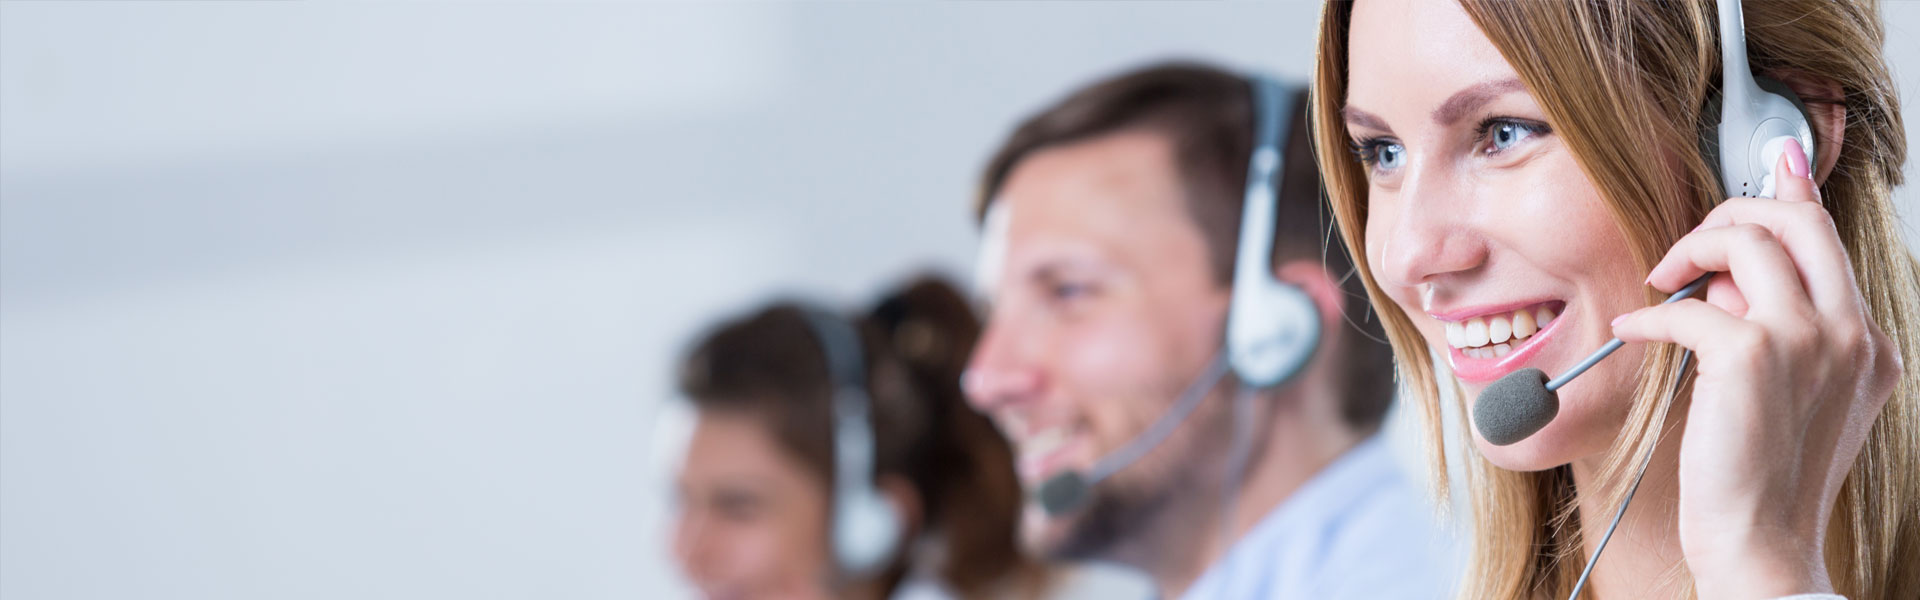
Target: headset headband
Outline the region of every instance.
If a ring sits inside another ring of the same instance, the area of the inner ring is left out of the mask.
[[[833,412],[835,424],[835,463],[834,486],[838,492],[859,491],[870,486],[874,471],[875,442],[870,422],[870,400],[866,391],[863,350],[856,330],[844,319],[813,309],[803,309],[802,313],[824,353],[831,381]]]

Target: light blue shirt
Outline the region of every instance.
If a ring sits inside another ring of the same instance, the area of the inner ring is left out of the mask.
[[[1437,525],[1431,505],[1406,480],[1378,434],[1354,447],[1314,476],[1246,533],[1184,593],[1183,600],[1402,599],[1438,599],[1450,597],[1461,569],[1463,554],[1446,530]]]

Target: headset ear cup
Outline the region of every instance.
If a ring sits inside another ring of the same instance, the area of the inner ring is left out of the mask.
[[[1797,108],[1803,119],[1811,122],[1811,115],[1804,102],[1790,86],[1782,81],[1756,74],[1754,78],[1756,84],[1763,90],[1785,98]]]
[[[888,566],[890,559],[894,558],[901,544],[904,525],[900,510],[890,499],[870,487],[860,492],[847,494],[836,501],[833,528],[833,545],[836,561],[842,571],[849,575],[860,576],[871,575]]]
[[[1281,283],[1280,287],[1286,289],[1283,295],[1285,306],[1281,307],[1295,322],[1292,327],[1299,333],[1288,336],[1288,342],[1294,346],[1291,353],[1294,357],[1290,363],[1284,366],[1285,378],[1290,378],[1304,367],[1311,359],[1317,349],[1321,334],[1321,315],[1319,307],[1304,289],[1293,284]]]
[[[1724,197],[1768,197],[1772,195],[1778,156],[1784,151],[1786,140],[1797,140],[1813,159],[1814,142],[1810,116],[1803,102],[1789,86],[1754,74],[1748,57],[1743,8],[1739,0],[1717,0],[1721,65],[1721,83],[1712,104],[1718,103],[1718,118],[1707,122],[1715,123],[1712,132],[1717,141],[1709,153],[1717,155],[1716,165]]]
[[[1786,83],[1778,80],[1755,74],[1754,79],[1756,84],[1763,90],[1785,99],[1792,104],[1800,118],[1800,123],[1812,132],[1812,115],[1799,95]],[[1817,148],[1813,146],[1807,146],[1803,149],[1810,165],[1816,164],[1815,155]],[[1815,137],[1813,141],[1817,144],[1819,140]]]
[[[1309,362],[1317,347],[1321,331],[1318,307],[1304,290],[1291,284],[1269,279],[1259,284],[1257,292],[1244,294],[1229,309],[1229,358],[1236,375],[1244,384],[1258,388],[1273,387],[1293,377]]]
[[[1723,97],[1716,91],[1709,96],[1702,108],[1700,121],[1703,125],[1699,133],[1699,141],[1703,157],[1709,165],[1719,165],[1720,138],[1717,128],[1717,121],[1721,113]],[[1775,94],[1789,101],[1797,110],[1802,120],[1811,126],[1812,116],[1804,102],[1789,85],[1781,81],[1756,74],[1752,79],[1760,89]],[[1811,164],[1814,150],[1808,147],[1806,150]]]
[[[1293,97],[1280,83],[1257,75],[1249,78],[1255,115],[1254,150],[1250,158],[1236,250],[1225,345],[1229,364],[1240,382],[1256,389],[1276,386],[1293,376],[1310,358],[1318,344],[1320,332],[1319,309],[1301,288],[1276,279],[1272,268],[1279,207],[1280,176],[1285,173],[1283,148],[1290,137],[1289,115],[1294,114]]]

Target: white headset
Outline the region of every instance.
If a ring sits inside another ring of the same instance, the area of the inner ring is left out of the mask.
[[[1251,156],[1234,268],[1226,335],[1227,361],[1242,384],[1259,389],[1276,386],[1300,371],[1315,352],[1321,331],[1320,314],[1312,299],[1300,287],[1280,281],[1274,275],[1272,259],[1279,187],[1277,180],[1284,172],[1284,145],[1296,106],[1285,86],[1263,76],[1249,76],[1255,113],[1254,148]]]
[[[856,329],[845,320],[818,310],[802,309],[802,313],[825,355],[833,390],[834,446],[833,500],[830,535],[835,562],[842,576],[853,577],[869,576],[886,567],[900,548],[904,524],[899,508],[876,488],[875,436],[871,418],[871,401],[867,392],[863,350]]]
[[[1807,157],[1809,166],[1814,164],[1814,142],[1807,112],[1799,97],[1782,83],[1753,74],[1748,60],[1741,0],[1717,0],[1723,75],[1720,98],[1721,118],[1706,151],[1717,158],[1724,188],[1723,197],[1773,197],[1775,185],[1774,170],[1787,140],[1797,138]]]

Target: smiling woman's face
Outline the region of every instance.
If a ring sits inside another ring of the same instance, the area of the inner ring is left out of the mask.
[[[1379,285],[1410,318],[1435,353],[1443,356],[1472,399],[1493,380],[1517,369],[1533,366],[1555,376],[1612,338],[1610,320],[1643,305],[1643,276],[1599,193],[1512,68],[1457,2],[1422,0],[1360,0],[1353,8],[1349,42],[1349,78],[1344,120],[1368,178],[1365,256]],[[1475,434],[1480,449],[1498,466],[1522,470],[1545,469],[1604,451],[1624,423],[1642,354],[1640,347],[1629,346],[1561,390],[1559,417],[1533,437],[1510,446],[1494,447]]]
[[[677,484],[681,504],[673,547],[686,576],[712,600],[748,600],[757,599],[808,600],[829,598],[832,593],[823,586],[830,568],[827,559],[828,494],[825,480],[811,472],[804,461],[780,443],[762,416],[753,414],[703,410],[691,439]]]

